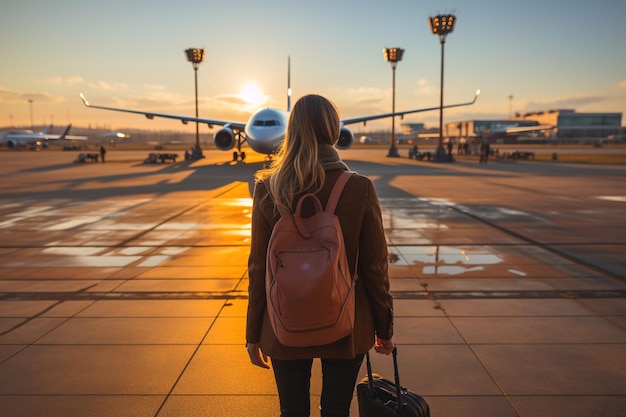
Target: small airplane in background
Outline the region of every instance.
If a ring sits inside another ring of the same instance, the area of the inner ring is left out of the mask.
[[[130,139],[131,135],[126,133],[114,131],[110,131],[110,132],[97,133],[96,137],[101,138],[113,140]]]
[[[0,145],[5,145],[10,148],[23,147],[47,147],[50,140],[79,140],[83,141],[89,139],[85,136],[70,135],[69,133],[72,125],[70,123],[65,129],[62,134],[48,134],[53,125],[49,125],[45,127],[39,132],[35,132],[28,130],[13,131],[0,133]]]
[[[519,141],[530,140],[536,140],[540,138],[545,138],[549,135],[549,131],[553,130],[557,126],[549,125],[541,125],[537,123],[520,123],[518,122],[514,125],[510,122],[504,125],[496,127],[492,127],[490,130],[483,132],[483,138],[491,141],[509,138],[514,138]]]
[[[288,61],[288,84],[287,111],[273,108],[263,108],[254,112],[246,123],[192,117],[99,106],[89,103],[83,94],[79,94],[85,106],[96,109],[124,112],[144,115],[147,119],[162,118],[167,118],[180,120],[184,124],[191,122],[205,123],[211,128],[215,125],[223,127],[214,134],[214,144],[218,149],[227,151],[236,146],[237,150],[233,152],[233,161],[245,160],[245,152],[240,150],[245,141],[254,151],[271,156],[277,151],[280,143],[284,138],[287,128],[289,113],[291,109],[290,66],[290,61]],[[341,120],[341,133],[335,148],[342,149],[348,149],[354,141],[354,133],[344,125],[360,123],[395,116],[403,117],[404,115],[440,109],[440,106],[434,107],[345,119]],[[471,102],[448,105],[443,107],[448,108],[471,105],[475,103],[480,92],[479,89]]]
[[[535,133],[543,131],[550,130],[557,127],[553,125],[538,125],[540,124],[532,126],[524,126],[507,128],[504,132],[508,135],[512,135],[524,133]]]

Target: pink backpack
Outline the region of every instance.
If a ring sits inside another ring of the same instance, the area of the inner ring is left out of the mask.
[[[307,194],[299,199],[294,213],[283,213],[274,227],[269,241],[267,253],[266,286],[267,305],[271,324],[278,341],[285,346],[299,347],[329,344],[347,336],[354,330],[355,296],[354,290],[356,275],[351,277],[339,218],[334,213],[340,195],[352,172],[344,170],[335,183],[325,210],[315,194]],[[315,214],[305,218],[301,216],[302,206],[307,199],[315,205]]]

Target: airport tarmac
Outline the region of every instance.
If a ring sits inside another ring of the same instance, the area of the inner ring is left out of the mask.
[[[0,415],[8,417],[45,416],[64,417],[279,416],[278,401],[272,373],[250,365],[244,346],[252,178],[264,157],[250,153],[246,163],[232,163],[228,152],[207,151],[205,160],[143,165],[147,152],[109,150],[106,163],[73,163],[77,152],[1,152],[0,162]],[[502,161],[479,165],[473,157],[446,164],[386,157],[386,149],[357,149],[340,152],[350,168],[373,178],[381,201],[390,253],[390,279],[395,299],[397,344],[402,385],[425,396],[435,417],[539,417],[558,416],[585,417],[626,416],[626,166]],[[391,357],[372,354],[374,372],[392,377]],[[312,415],[319,415],[320,366],[314,364]],[[355,399],[351,415],[359,415]]]

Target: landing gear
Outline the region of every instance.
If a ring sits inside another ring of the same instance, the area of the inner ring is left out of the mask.
[[[273,160],[272,158],[272,154],[267,154],[269,155],[266,155],[263,165],[263,169],[269,169],[272,165]]]
[[[246,157],[245,152],[240,152],[234,151],[233,154],[233,161],[235,161],[235,162],[239,160],[240,157],[241,161],[244,161]]]

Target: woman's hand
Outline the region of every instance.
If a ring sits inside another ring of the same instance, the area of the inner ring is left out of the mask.
[[[251,363],[262,368],[269,369],[268,360],[267,356],[262,352],[258,343],[247,343],[246,346],[250,359]]]
[[[376,337],[376,342],[374,347],[376,352],[380,354],[384,354],[387,355],[391,354],[395,346],[392,340],[391,339],[387,340],[380,339],[379,337]]]

